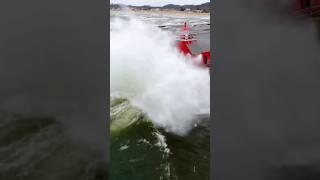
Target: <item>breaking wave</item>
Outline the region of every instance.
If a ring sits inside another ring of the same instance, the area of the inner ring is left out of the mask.
[[[119,97],[127,99],[136,107],[146,114],[155,126],[163,128],[167,131],[181,135],[184,135],[193,127],[197,120],[196,116],[200,114],[210,114],[210,77],[207,69],[201,69],[191,64],[191,57],[186,57],[180,54],[174,46],[175,36],[169,32],[165,32],[154,26],[143,22],[131,17],[127,18],[115,18],[111,19],[110,43],[110,88],[111,98]]]

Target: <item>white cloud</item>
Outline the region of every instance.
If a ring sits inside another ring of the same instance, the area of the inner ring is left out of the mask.
[[[204,3],[209,2],[209,0],[110,0],[110,3],[120,3],[128,5],[145,5],[158,6],[162,6],[168,4],[176,4],[181,5],[192,4],[196,5]]]

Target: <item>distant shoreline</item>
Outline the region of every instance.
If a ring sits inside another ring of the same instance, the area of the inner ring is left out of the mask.
[[[150,14],[163,15],[167,15],[177,17],[210,17],[210,13],[204,12],[200,12],[186,11],[168,10],[161,10],[157,11],[153,10],[120,10],[116,9],[118,10],[110,10],[110,12],[118,13],[125,12],[135,14]]]

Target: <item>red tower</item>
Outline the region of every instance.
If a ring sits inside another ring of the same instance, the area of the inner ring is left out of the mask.
[[[206,50],[203,50],[198,44],[197,40],[194,35],[190,34],[190,29],[187,24],[186,22],[185,22],[182,28],[182,33],[179,37],[178,42],[178,48],[183,54],[188,55],[188,54],[195,57],[196,56],[201,55],[202,59],[202,64],[209,67],[210,65],[210,51]]]

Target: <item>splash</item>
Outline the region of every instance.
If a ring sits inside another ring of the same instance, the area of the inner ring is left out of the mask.
[[[151,24],[147,24],[134,18],[125,19],[117,18],[111,19],[110,46],[110,79],[111,87],[110,89],[111,97],[118,97],[127,98],[135,106],[147,114],[154,124],[176,134],[183,135],[187,133],[193,126],[196,120],[196,114],[209,114],[210,106],[210,79],[208,70],[195,67],[189,62],[195,62],[189,57],[185,57],[178,52],[174,45],[175,36],[168,32],[164,32]]]

